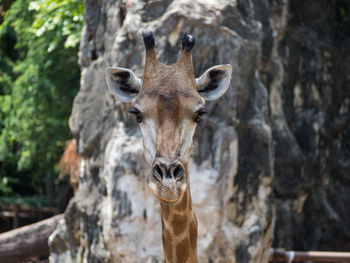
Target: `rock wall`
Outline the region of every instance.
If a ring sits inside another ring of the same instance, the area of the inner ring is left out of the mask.
[[[275,144],[275,176],[273,184],[276,198],[276,224],[273,246],[297,250],[327,250],[350,251],[350,207],[347,203],[347,197],[350,190],[350,63],[350,24],[342,14],[342,10],[348,14],[350,6],[346,1],[290,1],[288,5],[278,1],[271,6],[270,25],[266,27],[263,43],[273,41],[273,45],[263,48],[266,62],[260,71],[262,81],[269,92],[270,116]]]
[[[237,1],[222,0],[216,1],[183,0],[171,1],[111,1],[85,0],[85,20],[80,51],[81,88],[75,99],[69,125],[78,143],[78,152],[82,155],[79,190],[66,211],[64,219],[50,238],[51,262],[162,262],[161,227],[158,201],[151,194],[145,183],[145,175],[151,171],[144,159],[140,133],[136,122],[127,112],[129,105],[114,102],[107,90],[104,74],[106,66],[128,67],[142,77],[145,54],[141,34],[142,30],[155,32],[157,56],[161,62],[170,64],[177,60],[181,46],[182,33],[189,32],[197,37],[193,55],[195,75],[199,76],[205,69],[217,64],[229,63],[234,67],[230,90],[219,100],[207,104],[208,115],[202,121],[195,135],[195,147],[189,167],[193,201],[199,224],[199,262],[267,262],[270,244],[291,249],[349,249],[349,210],[344,203],[349,186],[350,135],[349,114],[349,49],[334,40],[340,37],[343,44],[345,36],[333,36],[334,15],[340,7],[335,2],[323,1],[269,1],[265,0]]]

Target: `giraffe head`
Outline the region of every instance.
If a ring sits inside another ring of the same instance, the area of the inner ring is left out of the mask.
[[[205,100],[216,100],[225,93],[229,86],[232,70],[231,65],[219,65],[206,70],[201,77],[195,79],[194,74],[191,51],[195,43],[195,38],[185,34],[182,40],[182,51],[179,59],[175,64],[167,65],[160,63],[157,59],[155,51],[155,43],[153,34],[149,32],[143,34],[146,51],[146,60],[143,78],[138,78],[131,70],[118,67],[110,67],[106,69],[106,78],[109,90],[113,96],[125,102],[131,102],[130,113],[134,114],[142,132],[145,158],[152,167],[152,173],[147,179],[147,183],[156,197],[165,202],[175,202],[180,200],[188,184],[187,165],[193,145],[193,137],[196,127],[205,111]]]

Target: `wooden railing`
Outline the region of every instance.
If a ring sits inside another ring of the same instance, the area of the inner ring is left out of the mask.
[[[13,222],[12,226],[12,230],[20,226],[20,219],[23,218],[34,218],[32,219],[39,218],[46,218],[54,215],[57,214],[58,209],[55,207],[42,207],[38,208],[34,207],[22,207],[18,205],[6,206],[2,204],[0,204],[0,219],[3,218],[12,218]],[[2,228],[0,232],[4,231]]]
[[[322,251],[287,251],[283,249],[271,249],[270,262],[304,262],[308,261],[317,262],[324,262],[335,263],[340,262],[344,263],[346,262],[350,262],[350,252],[344,252]]]

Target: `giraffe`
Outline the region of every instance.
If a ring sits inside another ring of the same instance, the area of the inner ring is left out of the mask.
[[[187,33],[183,36],[181,54],[177,62],[171,65],[166,65],[158,61],[155,51],[155,40],[152,32],[145,32],[143,36],[146,53],[145,65],[142,79],[138,78],[130,69],[115,67],[109,67],[105,70],[107,85],[112,96],[131,105],[130,113],[134,114],[139,125],[142,133],[145,158],[152,168],[152,172],[146,179],[148,186],[155,197],[159,199],[162,225],[162,240],[165,262],[172,263],[197,262],[197,248],[198,226],[196,216],[192,207],[188,169],[188,163],[193,146],[193,137],[196,127],[205,113],[205,100],[216,100],[223,95],[229,87],[232,71],[232,67],[228,64],[214,66],[205,71],[201,77],[195,79],[191,53],[195,43],[195,38]]]

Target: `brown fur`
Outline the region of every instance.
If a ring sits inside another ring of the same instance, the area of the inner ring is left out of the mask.
[[[179,235],[187,229],[188,225],[188,219],[186,214],[180,214],[182,215],[175,214],[173,217],[173,231],[175,236]]]
[[[76,141],[77,140],[74,139],[67,141],[65,152],[63,154],[59,162],[59,166],[60,174],[59,179],[63,179],[64,176],[69,175],[70,177],[70,184],[74,191],[75,194],[77,190],[79,185],[79,164],[81,159],[80,155],[77,154],[76,147]]]
[[[175,205],[171,205],[161,202],[162,226],[162,236],[164,255],[166,259],[166,262],[176,263],[189,262],[197,262],[197,238],[198,234],[197,227],[197,221],[194,212],[189,204],[191,203],[189,186],[184,194],[182,199]],[[178,235],[182,238],[177,238]]]
[[[173,246],[172,236],[169,231],[169,230],[164,229],[162,232],[162,238],[164,254],[164,257],[170,261],[168,262],[172,262],[173,254],[173,250],[174,244]]]
[[[190,243],[188,238],[186,238],[178,243],[176,247],[176,262],[186,262],[190,256],[189,251],[187,248],[190,247]]]

